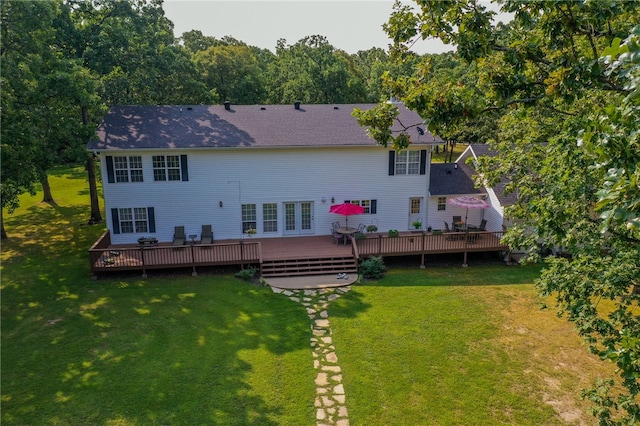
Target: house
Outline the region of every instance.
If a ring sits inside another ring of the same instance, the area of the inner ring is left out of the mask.
[[[518,194],[505,192],[506,182],[502,182],[494,187],[476,187],[474,179],[478,174],[475,167],[478,158],[482,156],[495,156],[497,153],[490,150],[487,144],[470,144],[453,163],[431,164],[430,186],[427,215],[429,219],[427,225],[435,229],[443,228],[445,221],[451,223],[453,215],[467,215],[468,223],[480,223],[483,219],[487,221],[486,231],[500,231],[508,227],[508,220],[505,216],[504,208],[515,203]],[[447,203],[447,199],[460,196],[471,196],[485,200],[490,206],[485,209],[470,209],[468,212],[461,208],[452,206]]]
[[[365,214],[350,219],[349,224],[375,225],[382,231],[391,229],[408,230],[416,220],[431,224],[430,214],[441,219],[438,197],[445,195],[430,183],[430,179],[440,179],[440,168],[430,169],[431,148],[442,141],[422,129],[423,119],[399,103],[400,114],[394,126],[393,131],[406,130],[413,140],[408,150],[399,153],[376,144],[351,114],[354,108],[367,110],[375,104],[307,105],[232,105],[228,102],[223,105],[143,106],[118,106],[111,108],[98,129],[97,138],[88,143],[88,149],[99,157],[102,174],[107,226],[112,244],[130,244],[142,237],[154,237],[160,241],[172,241],[175,226],[183,226],[188,238],[199,241],[202,225],[212,225],[215,240],[243,238],[251,228],[261,238],[330,234],[332,221],[344,223],[345,218],[329,212],[330,205],[347,201],[365,207]]]

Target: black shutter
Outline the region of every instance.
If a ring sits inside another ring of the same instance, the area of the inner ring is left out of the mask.
[[[113,208],[111,209],[112,221],[113,233],[116,234],[120,234],[119,217],[117,208]]]
[[[427,173],[426,172],[427,150],[421,150],[420,153],[420,175],[424,175]]]
[[[115,183],[114,172],[113,157],[111,156],[106,156],[105,159],[106,159],[107,173],[107,177],[108,183]]]
[[[395,175],[395,151],[389,151],[389,173],[388,171],[389,176]]]
[[[182,177],[182,181],[188,181],[189,179],[188,174],[188,170],[187,155],[181,155],[181,167]]]
[[[373,199],[370,203],[370,214],[376,214],[377,212],[377,200]]]
[[[155,233],[156,231],[155,219],[154,212],[154,207],[148,207],[147,210],[148,219],[149,231],[151,233]]]

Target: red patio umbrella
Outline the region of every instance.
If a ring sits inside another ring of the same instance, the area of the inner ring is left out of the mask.
[[[485,209],[489,207],[488,203],[478,198],[470,196],[458,196],[460,197],[448,198],[447,203],[451,205],[459,207],[466,208],[465,219],[465,227],[467,222],[468,210],[469,208],[476,209]]]
[[[364,214],[364,207],[349,203],[341,203],[343,204],[338,204],[330,206],[330,213],[339,214],[345,216],[345,227],[348,227],[348,216],[353,215]]]

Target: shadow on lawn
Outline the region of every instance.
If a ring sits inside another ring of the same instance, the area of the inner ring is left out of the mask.
[[[41,203],[6,219],[10,239],[3,241],[1,289],[2,293],[2,420],[3,424],[38,424],[44,421],[65,424],[205,424],[250,425],[303,424],[314,417],[312,402],[315,395],[307,316],[301,306],[268,290],[241,282],[228,275],[189,276],[177,275],[144,280],[137,278],[94,281],[90,279],[87,249],[103,231],[103,225],[85,226],[86,206],[55,206]],[[300,379],[300,386],[291,386],[291,380]]]

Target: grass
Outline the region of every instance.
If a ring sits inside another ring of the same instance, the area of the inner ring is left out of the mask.
[[[434,163],[443,163],[448,160],[449,156],[449,152],[444,152],[441,145],[436,154],[435,149],[431,154],[431,161]],[[468,144],[461,143],[457,143],[454,148],[451,158],[453,162],[468,146]]]
[[[88,226],[88,196],[83,168],[61,168],[54,171],[51,181],[56,205],[41,204],[38,197],[24,196],[20,210],[5,216],[9,240],[2,242],[2,297],[1,422],[7,425],[166,425],[314,425],[315,374],[309,342],[309,320],[302,306],[270,291],[236,279],[231,271],[191,277],[188,271],[142,279],[135,276],[90,280],[87,249],[103,231],[103,225]],[[584,402],[579,399],[579,389],[588,385],[604,367],[587,352],[567,322],[539,309],[531,282],[538,273],[537,267],[476,266],[470,267],[393,268],[383,280],[363,283],[330,305],[330,315],[352,425],[593,424]]]

